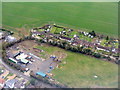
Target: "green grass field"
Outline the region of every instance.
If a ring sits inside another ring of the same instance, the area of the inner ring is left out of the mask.
[[[67,64],[62,67],[64,68],[60,69],[57,69],[52,72],[55,74],[55,77],[58,81],[63,83],[71,87],[79,87],[83,88],[94,87],[117,87],[118,83],[117,81],[118,77],[118,70],[117,65],[107,62],[103,61],[101,61],[97,59],[90,57],[79,54],[76,54],[71,52],[67,52],[68,56],[68,57],[64,59],[67,61]],[[97,75],[98,77],[99,78],[94,78],[94,75]]]
[[[44,45],[46,46],[39,46],[36,48],[43,49],[46,53],[47,54],[51,55],[55,54],[58,51],[62,53],[64,53],[68,55],[62,60],[67,62],[65,63],[67,64],[61,64],[62,68],[57,68],[51,72],[55,75],[54,78],[61,83],[62,83],[69,86],[70,87],[79,87],[83,88],[90,87],[109,87],[113,88],[117,87],[118,77],[118,66],[115,64],[105,61],[104,61],[94,58],[77,53],[77,54],[73,52],[67,51],[63,49],[61,49],[57,47],[50,46]],[[99,76],[97,77],[99,78],[94,78],[95,75]]]
[[[99,33],[100,33],[117,37],[118,31],[118,16],[117,3],[104,3],[106,2],[100,3],[95,3],[91,2],[85,3],[63,3],[37,3],[28,3],[23,2],[19,3],[14,3],[4,2],[3,5],[2,9],[3,9],[2,17],[3,21],[3,25],[8,28],[8,26],[15,28],[19,28],[19,29],[23,28],[27,26],[40,26],[49,22],[50,23],[55,23],[69,27],[77,29],[83,29],[89,31],[94,30]]]

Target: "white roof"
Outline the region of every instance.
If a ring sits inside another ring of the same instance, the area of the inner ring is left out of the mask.
[[[0,37],[4,36],[3,35],[3,32],[0,32]]]
[[[27,55],[23,53],[20,55],[22,58],[26,58],[27,56]]]
[[[16,41],[16,38],[12,36],[11,37],[10,35],[6,37],[6,40],[10,42],[14,41],[15,39]]]
[[[15,58],[17,59],[24,59],[28,56],[27,55],[23,53],[21,54],[20,55]]]
[[[15,38],[11,36],[6,36],[11,39],[15,39]]]

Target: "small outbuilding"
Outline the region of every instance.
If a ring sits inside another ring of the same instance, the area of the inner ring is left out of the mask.
[[[10,80],[6,81],[5,86],[5,88],[14,88],[14,84],[18,81],[15,79]]]
[[[0,88],[4,88],[3,87],[5,83],[5,80],[2,78],[0,78]]]
[[[37,72],[36,75],[39,75],[43,77],[46,77],[46,74],[42,72]]]
[[[15,42],[16,40],[16,38],[12,36],[11,37],[10,35],[6,37],[5,40],[5,41],[10,42]]]
[[[16,64],[17,64],[17,61],[15,59],[11,58],[8,59],[8,60]]]

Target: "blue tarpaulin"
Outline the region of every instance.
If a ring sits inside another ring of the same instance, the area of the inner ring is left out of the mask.
[[[46,74],[42,72],[37,72],[36,74],[41,76],[44,77],[46,76]]]

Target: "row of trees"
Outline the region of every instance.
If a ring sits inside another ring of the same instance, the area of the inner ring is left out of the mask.
[[[84,46],[79,47],[81,46],[74,46],[68,42],[64,40],[60,40],[53,38],[48,38],[47,39],[47,43],[51,45],[60,47],[61,48],[75,52],[81,53],[84,54],[91,55],[97,58],[101,58],[101,54],[97,53],[95,53],[91,48],[87,48]],[[45,40],[44,39],[40,39],[39,42],[44,43],[45,43]],[[50,39],[51,39],[53,40],[51,41]]]

